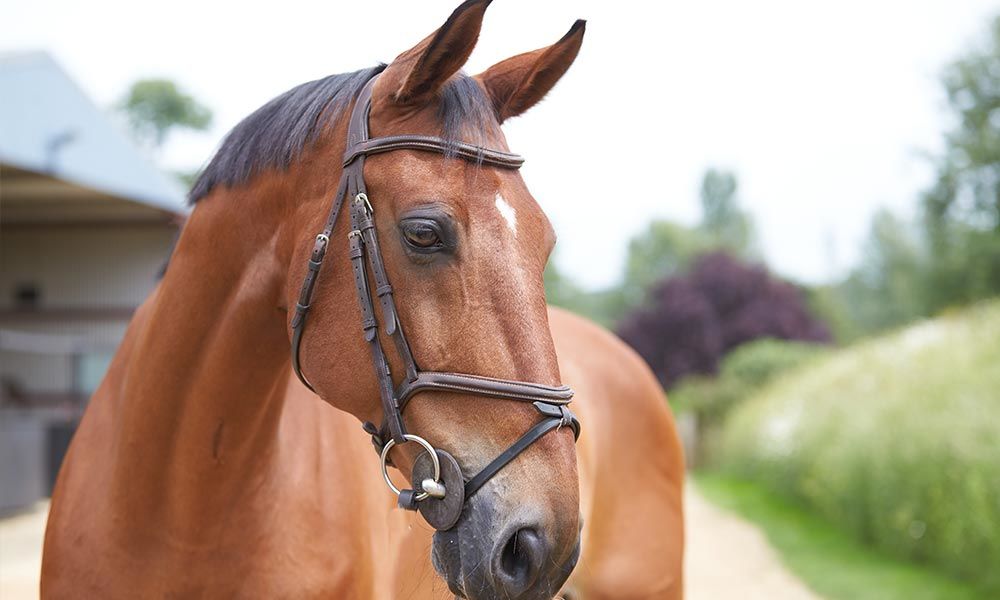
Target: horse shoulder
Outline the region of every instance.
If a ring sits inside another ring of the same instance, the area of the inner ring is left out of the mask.
[[[356,418],[332,407],[301,385],[295,376],[291,374],[280,428],[282,461],[288,477],[286,489],[296,490],[294,497],[288,499],[284,512],[289,523],[303,535],[295,543],[297,555],[311,559],[310,566],[300,565],[299,569],[327,579],[327,597],[379,599],[452,597],[434,571],[428,556],[433,532],[416,513],[397,510],[394,495],[389,493],[381,476],[378,457]],[[397,481],[403,481],[403,476],[392,468],[389,473]],[[337,565],[337,576],[332,576],[331,565]]]
[[[678,598],[682,597],[684,456],[674,420],[661,387],[644,361],[618,338],[593,323],[558,308],[550,307],[549,317],[563,381],[576,391],[573,408],[583,423],[578,448],[582,511],[584,519],[583,545],[580,562],[567,587],[586,598],[605,597],[623,598],[638,597]]]
[[[45,534],[41,570],[41,592],[43,597],[66,597],[91,592],[107,593],[107,573],[101,573],[94,561],[95,556],[107,556],[115,552],[108,548],[109,525],[106,511],[95,508],[108,506],[115,455],[115,428],[119,421],[122,399],[120,391],[128,372],[135,346],[147,329],[148,317],[157,296],[155,289],[134,314],[104,378],[93,394],[65,456],[52,495]]]

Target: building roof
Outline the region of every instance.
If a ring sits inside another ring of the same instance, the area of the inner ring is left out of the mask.
[[[55,178],[111,196],[122,198],[175,214],[187,213],[184,191],[180,184],[162,173],[145,159],[135,146],[116,128],[106,113],[97,107],[50,56],[43,52],[0,54],[0,163]]]

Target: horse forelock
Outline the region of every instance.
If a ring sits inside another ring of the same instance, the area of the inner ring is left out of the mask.
[[[199,175],[188,195],[189,203],[196,204],[218,187],[234,187],[248,184],[254,177],[268,171],[285,171],[332,126],[346,116],[355,99],[366,82],[383,71],[387,65],[380,65],[348,73],[337,74],[299,85],[273,99],[237,124],[225,137],[210,161]],[[436,115],[443,139],[450,142],[462,141],[480,145],[485,143],[487,132],[494,130],[498,125],[494,107],[483,87],[472,78],[460,72],[439,90]]]

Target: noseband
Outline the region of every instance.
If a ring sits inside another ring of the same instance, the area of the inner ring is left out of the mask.
[[[351,229],[348,235],[349,253],[362,321],[363,334],[369,345],[383,410],[383,424],[378,427],[368,421],[363,425],[381,458],[382,474],[387,484],[399,497],[399,506],[408,510],[419,510],[428,522],[438,530],[450,529],[457,522],[465,501],[518,455],[551,430],[569,426],[578,438],[581,425],[567,407],[573,395],[571,388],[468,374],[422,370],[417,366],[401,326],[380,249],[363,174],[365,158],[369,155],[403,149],[429,151],[503,169],[519,169],[524,158],[510,153],[424,135],[398,135],[369,139],[369,122],[374,77],[362,89],[351,113],[341,178],[323,231],[317,235],[292,321],[291,362],[296,375],[311,390],[315,391],[300,368],[301,341],[316,281],[329,246],[332,233],[345,198],[349,198]],[[454,458],[444,450],[436,450],[424,438],[407,433],[402,412],[411,398],[421,391],[449,392],[531,403],[543,418],[476,475],[466,480]],[[412,478],[415,489],[399,490],[390,480],[387,469],[391,448],[411,441],[417,443],[427,451],[415,461]],[[404,366],[401,384],[395,385],[380,338],[369,276],[369,268],[385,327],[384,334],[392,339]]]

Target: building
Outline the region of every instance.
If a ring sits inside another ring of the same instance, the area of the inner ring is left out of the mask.
[[[150,292],[168,257],[186,211],[182,186],[155,169],[115,126],[107,114],[92,103],[51,57],[44,53],[0,54],[0,449],[0,511],[9,510],[47,494],[72,428],[91,392],[99,382],[135,308]]]

